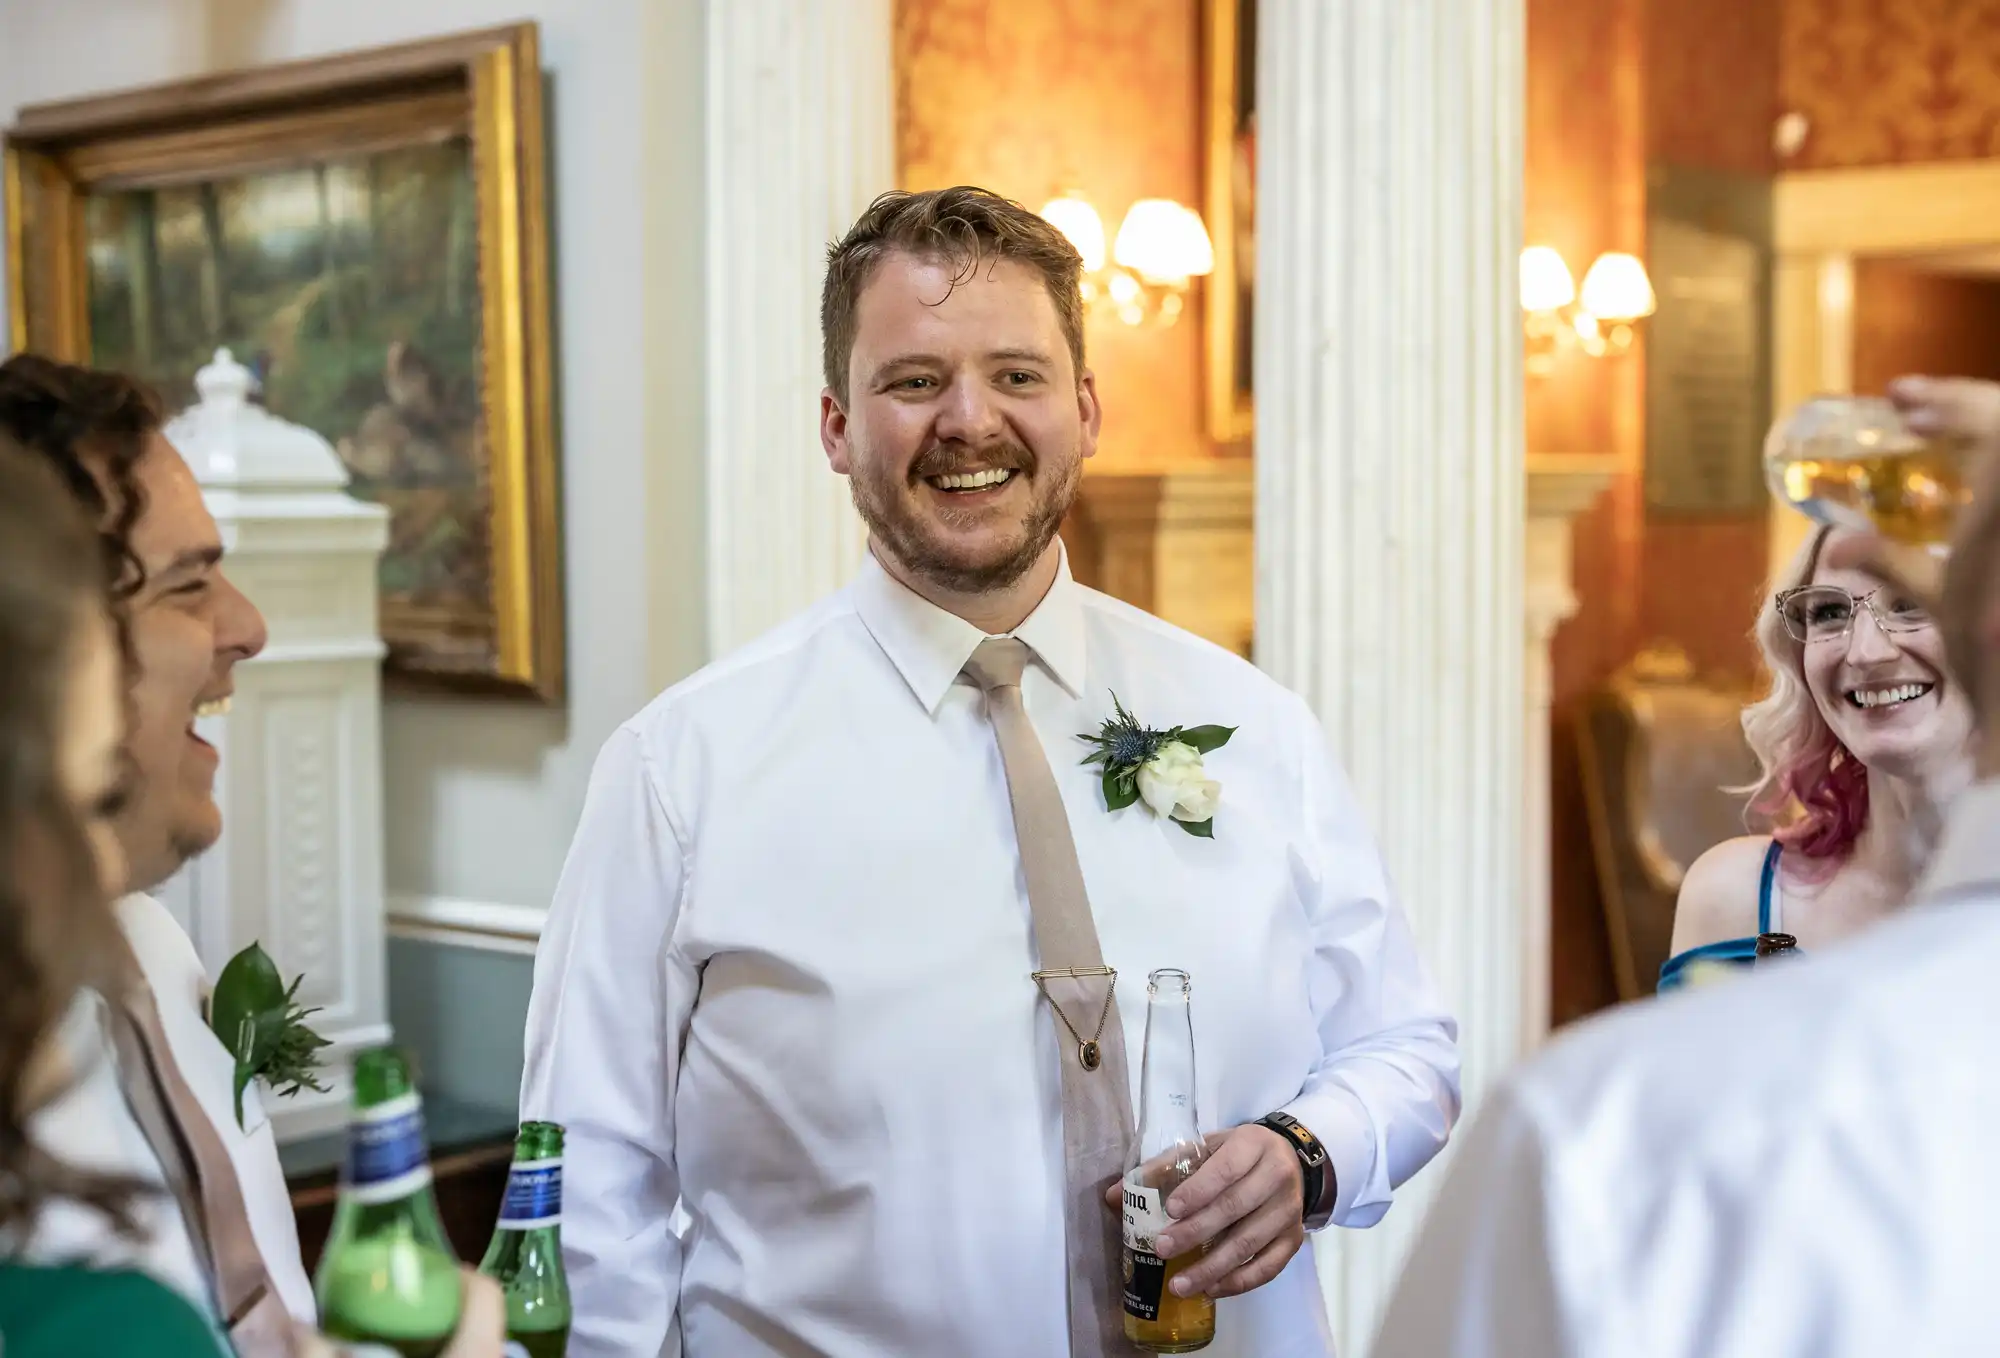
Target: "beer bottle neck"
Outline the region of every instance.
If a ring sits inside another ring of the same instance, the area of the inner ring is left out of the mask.
[[[1194,1050],[1190,1010],[1185,990],[1155,985],[1148,1004],[1142,1076],[1140,1129],[1143,1140],[1153,1145],[1199,1139]]]

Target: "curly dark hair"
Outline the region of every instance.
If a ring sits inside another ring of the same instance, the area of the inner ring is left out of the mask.
[[[165,418],[160,398],[142,383],[123,374],[59,362],[33,354],[19,354],[0,364],[0,434],[47,462],[97,525],[105,564],[104,571],[115,604],[130,598],[144,586],[144,568],[131,546],[132,531],[146,507],[133,470]]]
[[[107,992],[118,982],[127,952],[82,821],[61,776],[58,732],[63,729],[70,674],[88,623],[106,609],[106,571],[97,535],[72,492],[44,461],[26,456],[0,435],[0,1235],[24,1234],[45,1202],[59,1198],[86,1203],[104,1211],[121,1231],[131,1231],[130,1199],[142,1188],[136,1182],[74,1170],[29,1140],[28,1121],[40,1103],[62,1091],[39,1076],[75,998],[85,986]]]

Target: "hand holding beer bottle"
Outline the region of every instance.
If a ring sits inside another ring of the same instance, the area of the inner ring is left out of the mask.
[[[505,1358],[506,1302],[501,1288],[493,1279],[482,1276],[468,1265],[460,1265],[462,1300],[458,1328],[439,1358]],[[367,1349],[334,1343],[317,1331],[300,1327],[298,1349],[299,1358],[367,1358]]]
[[[1138,1349],[1156,1354],[1199,1351],[1215,1339],[1215,1301],[1205,1294],[1179,1295],[1171,1286],[1173,1279],[1201,1258],[1205,1245],[1197,1242],[1170,1256],[1157,1240],[1172,1222],[1165,1209],[1165,1199],[1194,1174],[1208,1153],[1197,1121],[1193,1040],[1189,1008],[1190,977],[1178,970],[1157,970],[1149,976],[1140,1119],[1134,1162],[1122,1182],[1125,1334]]]

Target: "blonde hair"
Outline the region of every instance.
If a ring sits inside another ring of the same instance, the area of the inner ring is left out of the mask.
[[[1834,733],[1821,712],[1804,676],[1804,645],[1788,633],[1776,603],[1786,590],[1812,583],[1830,530],[1822,526],[1805,542],[1773,583],[1772,599],[1760,609],[1753,633],[1771,680],[1768,694],[1742,712],[1742,727],[1761,768],[1759,779],[1741,791],[1749,793],[1745,816],[1749,828],[1765,830],[1787,848],[1809,859],[1830,860],[1845,856],[1868,823],[1867,770]]]

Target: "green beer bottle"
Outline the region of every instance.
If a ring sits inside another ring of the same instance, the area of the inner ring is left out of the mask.
[[[573,1314],[560,1243],[563,1127],[553,1122],[527,1121],[519,1126],[516,1149],[496,1228],[479,1270],[500,1284],[507,1300],[507,1358],[563,1358]]]
[[[405,1056],[394,1048],[378,1048],[357,1054],[347,1151],[333,1226],[314,1281],[323,1334],[348,1345],[355,1358],[436,1358],[449,1342],[458,1324],[462,1300],[458,1264],[441,1224],[433,1189],[420,1100]]]

